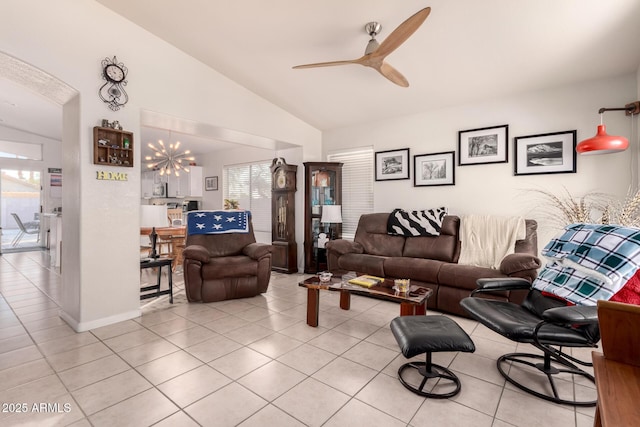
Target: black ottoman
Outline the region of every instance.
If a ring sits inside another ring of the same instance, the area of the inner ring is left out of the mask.
[[[456,395],[461,389],[460,381],[454,373],[445,367],[432,363],[432,352],[452,351],[475,352],[475,346],[468,334],[454,321],[447,317],[438,315],[434,316],[418,315],[397,317],[391,321],[390,327],[403,354],[407,359],[426,352],[426,362],[412,362],[402,365],[398,371],[398,378],[405,388],[422,396],[434,398],[447,398]],[[429,393],[422,390],[429,378],[440,378],[451,381],[455,386],[455,390],[445,393]],[[414,369],[424,377],[418,388],[410,384],[403,378],[403,372],[409,368]]]

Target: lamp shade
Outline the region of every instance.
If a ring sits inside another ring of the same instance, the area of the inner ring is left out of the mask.
[[[342,223],[341,205],[323,205],[322,210],[321,223]]]
[[[597,130],[597,134],[593,137],[582,141],[576,146],[576,151],[581,154],[604,154],[620,152],[626,150],[628,147],[629,143],[627,139],[621,136],[611,136],[606,133],[606,128],[604,124],[599,124]]]
[[[141,205],[140,218],[140,227],[168,227],[168,222],[167,209],[165,205]]]

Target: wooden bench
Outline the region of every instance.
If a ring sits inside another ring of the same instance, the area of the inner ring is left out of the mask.
[[[595,427],[630,426],[640,425],[640,406],[637,401],[640,396],[640,306],[607,301],[598,301],[598,315],[603,353],[597,352],[592,352],[593,365],[598,398],[594,423]]]

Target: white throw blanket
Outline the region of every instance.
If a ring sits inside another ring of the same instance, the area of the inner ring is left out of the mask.
[[[516,240],[520,240],[526,238],[526,225],[523,217],[504,217],[485,215],[469,215],[461,217],[460,233],[461,251],[458,263],[463,264],[499,269],[500,263],[505,256],[514,252]]]

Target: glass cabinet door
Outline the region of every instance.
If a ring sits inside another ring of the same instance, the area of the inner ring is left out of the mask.
[[[310,162],[305,164],[306,171],[305,216],[305,272],[313,273],[327,269],[327,263],[325,249],[325,245],[331,235],[338,237],[340,224],[321,223],[323,206],[330,205],[339,205],[341,201],[341,163],[316,163]]]

